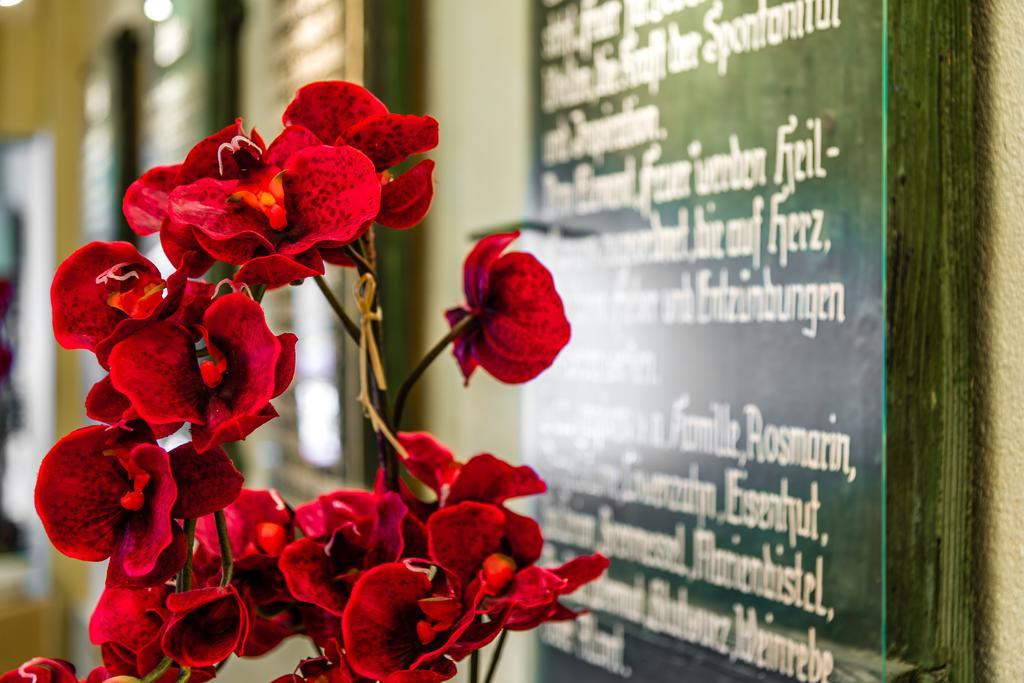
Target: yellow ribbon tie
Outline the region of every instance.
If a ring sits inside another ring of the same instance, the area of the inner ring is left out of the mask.
[[[383,320],[383,314],[379,307],[375,308],[377,285],[375,278],[371,273],[364,273],[358,280],[354,294],[360,316],[359,368],[360,390],[357,399],[362,405],[366,416],[376,433],[383,434],[388,441],[403,458],[409,458],[408,453],[389,428],[374,406],[369,393],[369,371],[372,369],[377,385],[381,390],[386,390],[386,381],[379,349],[373,330],[373,323]]]

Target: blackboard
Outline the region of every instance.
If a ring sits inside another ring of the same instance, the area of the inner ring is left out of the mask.
[[[547,536],[549,562],[599,550],[613,558],[608,578],[577,595],[574,605],[592,612],[580,620],[543,628],[538,681],[874,681],[884,676],[884,460],[885,3],[822,0],[537,0],[535,14],[536,140],[531,219],[546,229],[526,235],[525,243],[552,269],[573,326],[573,341],[549,372],[524,390],[524,455],[552,487],[535,510]]]

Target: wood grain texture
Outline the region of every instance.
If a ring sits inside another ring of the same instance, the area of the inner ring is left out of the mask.
[[[890,7],[889,137],[887,419],[887,543],[889,656],[913,664],[915,671],[897,676],[900,681],[974,681],[974,574],[972,520],[973,458],[978,439],[974,401],[975,350],[973,281],[975,212],[974,117],[974,81],[972,66],[971,4],[966,0],[891,0]]]

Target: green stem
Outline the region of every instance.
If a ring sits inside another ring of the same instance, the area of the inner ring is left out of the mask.
[[[358,327],[345,311],[343,307],[331,291],[323,276],[315,276],[314,280],[345,329],[350,338],[358,344],[360,336],[360,331]]]
[[[223,588],[229,585],[233,577],[233,558],[225,514],[223,510],[220,510],[215,513],[215,520],[217,529],[221,559],[222,575],[220,584]]]
[[[480,656],[479,651],[475,651],[471,654],[470,667],[470,677],[471,683],[479,683]]]
[[[169,657],[164,657],[154,669],[142,679],[141,683],[154,683],[162,677],[174,662]]]
[[[499,661],[509,632],[507,630],[503,630],[497,642],[495,650],[490,663],[488,671],[484,683],[493,683],[494,677],[496,673]]]
[[[419,362],[402,384],[397,393],[393,419],[395,430],[399,429],[408,397],[412,389],[426,370],[432,363],[459,335],[463,333],[474,320],[473,316],[469,315],[457,323],[440,341],[435,344]]]
[[[186,683],[190,680],[191,674],[191,669],[188,667],[183,667],[180,671],[176,683]]]
[[[177,593],[186,592],[191,590],[192,584],[193,551],[195,539],[196,525],[197,519],[185,519],[184,528],[186,539],[186,558],[182,570],[179,572],[177,584]]]

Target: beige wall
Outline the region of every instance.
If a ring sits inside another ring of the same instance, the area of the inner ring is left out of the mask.
[[[426,111],[440,120],[441,142],[433,156],[437,162],[437,196],[424,230],[425,291],[423,297],[425,339],[438,339],[448,331],[442,311],[462,301],[462,261],[471,246],[470,235],[483,229],[523,218],[529,168],[529,70],[528,0],[505,0],[501,2],[465,2],[461,0],[430,0],[426,32],[427,66]],[[423,424],[410,427],[427,426],[463,457],[486,450],[509,459],[518,458],[518,390],[500,385],[479,370],[465,390],[454,361],[448,353],[429,370],[419,394]]]
[[[1024,307],[1024,182],[1024,129],[1021,124],[1024,107],[1024,5],[1017,0],[985,0],[979,29],[979,170],[982,257],[979,270],[984,290],[978,306],[984,349],[984,455],[979,474],[979,517],[982,596],[979,613],[982,626],[979,661],[983,667],[981,681],[1012,681],[1021,679],[1021,643],[1024,639],[1024,525],[1020,524],[1024,508]]]

